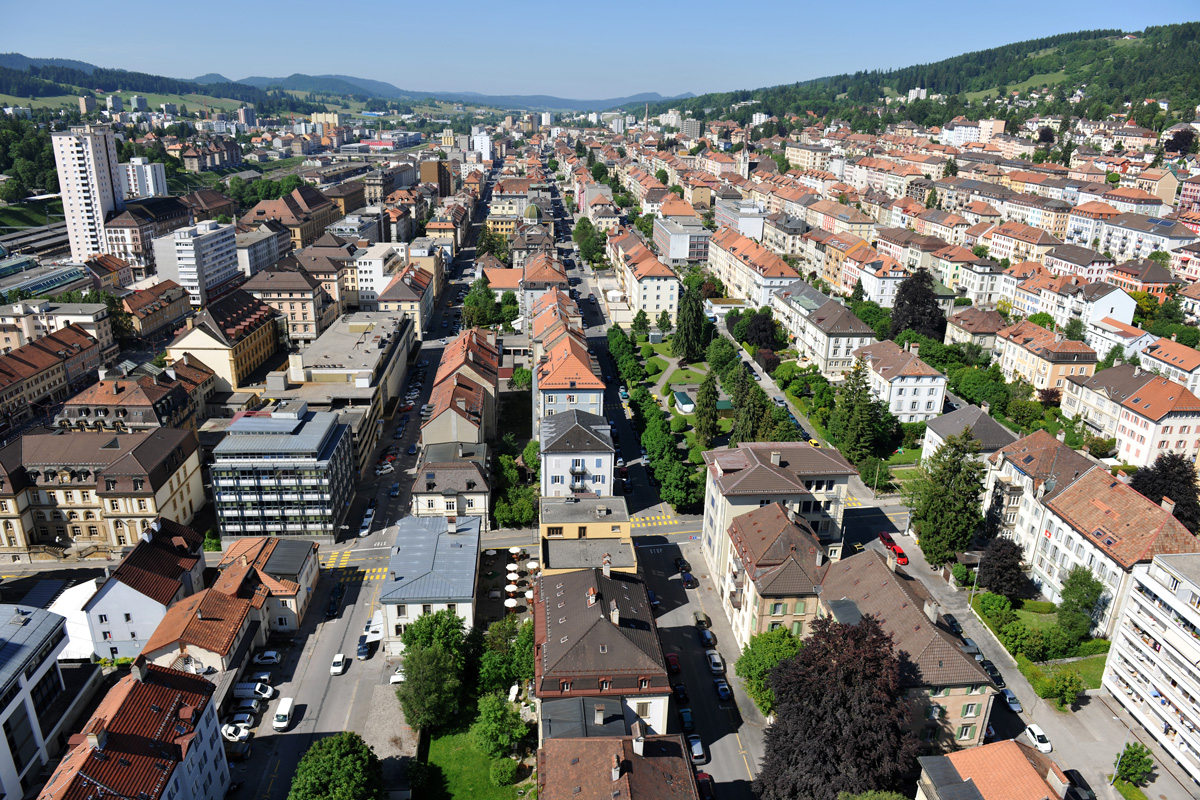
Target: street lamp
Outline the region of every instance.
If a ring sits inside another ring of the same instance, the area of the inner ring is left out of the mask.
[[[1120,750],[1116,764],[1114,766],[1114,771],[1111,779],[1110,780],[1110,786],[1114,785],[1116,778],[1117,778],[1120,764],[1123,758],[1125,748],[1128,743],[1129,736],[1131,732],[1127,726],[1127,731],[1125,739]],[[1112,719],[1119,721],[1119,717],[1114,715]]]

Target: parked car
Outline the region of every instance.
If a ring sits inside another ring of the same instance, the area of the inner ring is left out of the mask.
[[[716,643],[716,637],[710,630],[704,629],[697,629],[698,637],[702,647],[707,648],[715,647]]]
[[[715,691],[720,701],[729,701],[732,697],[731,689],[727,681],[723,678],[716,678],[713,682]]]
[[[680,574],[690,572],[691,568],[689,563],[684,557],[675,557],[674,564]]]
[[[677,654],[673,653],[666,653],[665,658],[669,673],[678,674],[681,670],[679,659]]]
[[[880,531],[879,535],[879,539],[887,550],[893,550],[896,548],[896,544],[891,534],[886,531]]]
[[[236,713],[256,714],[261,713],[263,701],[255,698],[241,698],[234,703],[232,710]]]
[[[714,780],[710,774],[703,772],[697,772],[695,776],[701,800],[715,800],[715,796]]]
[[[897,546],[892,551],[896,558],[896,563],[901,566],[905,566],[909,564],[909,560],[906,554],[901,547]]]
[[[683,704],[688,702],[688,695],[686,687],[683,683],[677,683],[672,686],[672,691],[678,703]]]
[[[689,732],[694,730],[694,719],[691,709],[686,707],[682,707],[678,711],[682,731]]]
[[[946,613],[948,614],[943,614],[943,619],[950,630],[957,635],[961,636],[963,632],[961,625],[953,615]]]
[[[227,741],[234,742],[246,742],[250,737],[250,726],[243,724],[226,724],[221,727],[221,734]]]
[[[707,757],[701,740],[699,736],[694,734],[687,737],[692,764],[702,764],[707,763]]]
[[[375,470],[375,476],[380,476],[393,473],[395,471],[393,466],[390,462],[386,462],[377,466]]]
[[[389,679],[389,684],[396,684],[404,682],[405,679],[404,664],[400,663],[397,667]]]
[[[711,673],[715,675],[723,675],[725,671],[725,666],[722,658],[718,651],[714,649],[705,650],[705,656]]]
[[[407,450],[407,454],[411,456],[416,455],[418,448],[416,443],[412,443]]]
[[[1038,724],[1029,724],[1024,731],[1024,735],[1028,738],[1030,742],[1039,752],[1048,753],[1052,752],[1052,743]]]
[[[698,580],[689,572],[684,572],[681,576],[681,580],[685,589],[694,589],[698,588]]]
[[[263,683],[267,685],[272,685],[272,673],[269,671],[258,671],[247,676],[246,680],[259,683]]]
[[[1070,790],[1068,794],[1069,800],[1095,800],[1096,796],[1088,783],[1076,769],[1066,769],[1064,772],[1070,784]]]
[[[704,611],[695,611],[693,613],[694,625],[699,629],[707,629],[711,628],[711,619]]]
[[[229,725],[236,725],[240,724],[250,726],[254,724],[255,720],[252,714],[242,712],[244,713],[236,713],[231,715],[224,720],[224,724]]]
[[[1021,704],[1013,691],[1006,688],[1001,693],[1009,708],[1015,713],[1021,713],[1023,710]]]
[[[1006,684],[1001,673],[993,663],[985,659],[979,663],[997,688],[1004,688]]]
[[[276,665],[281,663],[281,655],[276,651],[264,651],[254,656],[252,660],[253,664],[258,665]]]
[[[651,608],[656,610],[660,606],[660,602],[656,594],[653,590],[647,590],[648,598]]]

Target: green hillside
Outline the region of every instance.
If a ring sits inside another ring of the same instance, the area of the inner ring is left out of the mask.
[[[757,99],[758,104],[741,108],[727,116],[742,121],[759,110],[777,115],[813,113],[819,118],[864,116],[883,96],[905,96],[910,89],[919,88],[950,97],[945,105],[922,100],[909,105],[903,111],[918,124],[941,124],[961,112],[977,117],[986,112],[979,101],[1003,91],[1019,91],[1047,84],[1068,89],[1066,94],[1086,84],[1084,102],[1068,106],[1058,91],[1057,108],[1047,111],[1102,118],[1127,102],[1152,98],[1170,100],[1170,113],[1144,121],[1161,128],[1181,118],[1191,119],[1200,99],[1200,21],[1145,29],[1130,40],[1119,30],[1082,31],[1021,42],[894,70],[860,72],[759,89],[707,94],[688,99],[650,105],[652,114],[673,107],[689,110],[697,116],[725,114],[733,103]],[[871,128],[870,120],[862,119],[864,129]]]

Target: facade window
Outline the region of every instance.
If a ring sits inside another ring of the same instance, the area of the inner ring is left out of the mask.
[[[397,606],[397,617],[403,618],[407,616],[407,605],[401,604]]]
[[[432,613],[432,608],[431,604],[422,604],[422,614],[427,615]]]
[[[107,615],[101,614],[99,615],[98,616],[98,622],[102,624],[106,624],[108,620]]]
[[[977,726],[973,724],[967,724],[959,726],[957,737],[958,740],[968,740],[974,738]]]
[[[650,702],[638,702],[636,705],[636,712],[637,716],[644,719],[650,715]]]

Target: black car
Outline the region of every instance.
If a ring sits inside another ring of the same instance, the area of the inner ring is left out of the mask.
[[[678,702],[682,704],[688,702],[688,695],[686,687],[683,683],[677,683],[672,686],[672,690]]]
[[[694,589],[698,588],[698,580],[689,572],[685,572],[680,576],[685,589]]]
[[[949,614],[943,614],[943,618],[948,628],[955,634],[960,636],[963,632],[961,625],[953,615]]]
[[[1001,688],[1005,688],[1006,684],[998,668],[990,661],[986,659],[980,662],[980,665],[996,687]]]
[[[691,569],[689,562],[684,557],[678,557],[673,560],[678,573],[688,573]]]
[[[1096,796],[1087,782],[1077,770],[1073,769],[1068,769],[1063,771],[1068,779],[1071,787],[1067,797],[1071,800],[1095,800]]]
[[[700,643],[705,649],[716,647],[716,637],[710,630],[697,628],[697,632]]]

